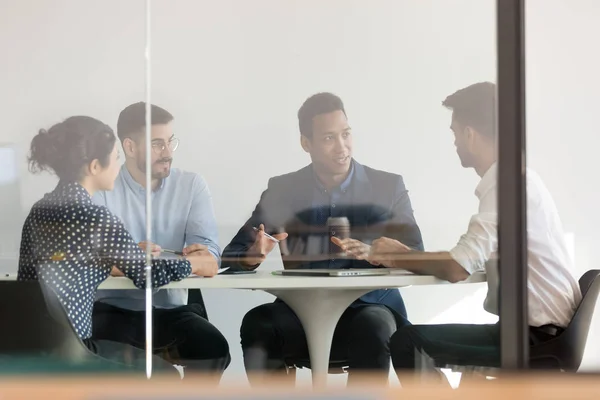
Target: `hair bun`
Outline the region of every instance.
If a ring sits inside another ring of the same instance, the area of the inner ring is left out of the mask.
[[[49,171],[54,173],[61,179],[72,181],[81,178],[83,167],[96,158],[100,161],[102,166],[107,165],[111,153],[114,147],[115,138],[112,129],[100,121],[91,117],[83,116],[74,116],[54,125],[49,129],[39,129],[38,133],[32,140],[28,159],[31,172]]]

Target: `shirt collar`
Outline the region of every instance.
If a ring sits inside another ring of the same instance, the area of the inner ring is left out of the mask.
[[[132,190],[142,192],[146,189],[135,180],[127,169],[126,164],[123,164],[121,168],[121,175],[127,184]],[[155,192],[160,190],[165,186],[165,181],[168,177],[161,180],[158,187]]]
[[[354,160],[351,161],[350,171],[348,175],[344,181],[340,184],[339,189],[341,192],[345,193],[349,188],[352,182],[354,175],[355,169],[354,164]],[[327,191],[319,179],[313,167],[313,177],[316,183],[317,187],[320,191]]]
[[[475,195],[480,199],[485,196],[486,193],[491,189],[496,186],[497,182],[497,163],[494,163],[486,172],[481,179],[475,190]]]
[[[61,195],[66,196],[72,196],[79,199],[85,199],[91,202],[91,197],[89,193],[82,185],[77,182],[69,181],[65,181],[61,180],[58,184],[56,189]]]

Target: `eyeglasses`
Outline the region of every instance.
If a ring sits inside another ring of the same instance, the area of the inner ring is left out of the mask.
[[[178,138],[174,138],[170,140],[169,141],[169,142],[165,144],[164,142],[153,142],[151,146],[155,154],[160,154],[164,152],[167,148],[172,152],[176,151],[179,145],[179,140]]]

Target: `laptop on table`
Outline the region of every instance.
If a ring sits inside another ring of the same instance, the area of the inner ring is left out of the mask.
[[[290,269],[274,271],[272,274],[286,276],[304,276],[327,277],[349,277],[372,276],[376,276],[389,275],[389,270],[381,268],[374,268],[372,269]]]

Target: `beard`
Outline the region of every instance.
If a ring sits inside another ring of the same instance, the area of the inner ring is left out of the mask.
[[[164,158],[160,159],[153,163],[151,170],[151,179],[163,179],[169,176],[171,171],[170,165],[172,161],[172,158]],[[138,160],[137,165],[138,169],[145,174],[146,170],[146,164],[145,160]],[[169,166],[166,170],[163,166],[164,161],[169,163]]]

